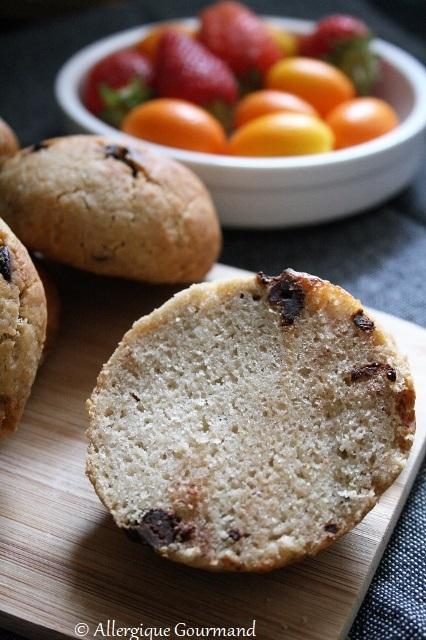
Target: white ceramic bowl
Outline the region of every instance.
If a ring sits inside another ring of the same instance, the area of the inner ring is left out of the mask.
[[[211,192],[223,225],[239,227],[281,227],[316,223],[346,216],[379,204],[406,186],[413,177],[422,159],[424,130],[426,125],[426,73],[422,65],[404,51],[384,41],[375,40],[373,46],[383,61],[383,75],[375,93],[390,102],[399,114],[402,123],[391,132],[370,142],[347,149],[318,155],[276,158],[250,158],[222,156],[181,150],[149,143],[151,147],[180,161],[193,170],[204,182]],[[57,76],[55,89],[57,99],[67,118],[69,131],[104,134],[126,142],[134,139],[109,126],[90,113],[81,102],[79,94],[83,79],[90,68],[99,60],[108,54],[134,44],[156,25],[148,25],[121,32],[103,39],[81,50],[64,65]],[[270,22],[297,33],[307,32],[313,25],[309,21],[264,17]],[[192,26],[196,22],[190,19],[182,22]]]

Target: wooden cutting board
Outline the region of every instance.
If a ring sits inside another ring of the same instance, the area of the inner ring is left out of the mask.
[[[387,330],[393,333],[401,349],[409,356],[419,396],[417,401],[418,429],[407,469],[364,520],[353,532],[314,559],[266,575],[212,574],[176,565],[159,558],[149,549],[131,542],[114,526],[84,475],[86,413],[84,403],[94,385],[97,374],[123,334],[135,319],[162,303],[174,291],[166,287],[157,288],[67,271],[59,273],[60,294],[63,300],[62,321],[56,345],[41,370],[19,431],[0,444],[0,625],[34,638],[76,637],[75,624],[84,623],[90,626],[86,638],[93,638],[98,624],[113,620],[120,626],[169,628],[180,622],[197,627],[251,626],[256,619],[256,637],[265,640],[335,640],[345,637],[375,570],[415,477],[425,448],[426,424],[426,330],[383,313],[375,314]],[[216,266],[209,279],[225,278],[239,273],[232,268]]]

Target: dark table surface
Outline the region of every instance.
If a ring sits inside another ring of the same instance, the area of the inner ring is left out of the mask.
[[[222,262],[247,269],[276,273],[286,266],[316,274],[342,285],[366,304],[426,326],[426,172],[424,166],[410,187],[389,202],[362,215],[334,223],[296,230],[266,231],[225,230]],[[14,127],[23,146],[47,137],[67,133],[53,95],[53,81],[58,68],[76,50],[98,38],[141,23],[196,13],[206,2],[195,0],[134,0],[22,25],[0,25],[0,115]],[[424,464],[350,634],[351,640],[426,640],[426,466]],[[421,38],[426,22],[426,0],[363,1],[359,0],[259,0],[248,3],[262,13],[314,19],[332,12],[347,12],[363,17],[378,35],[404,48],[425,62],[426,54]],[[16,637],[0,630],[0,638],[8,639]]]

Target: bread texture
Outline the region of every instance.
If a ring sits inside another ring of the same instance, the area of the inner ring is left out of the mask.
[[[414,387],[405,360],[397,354],[393,341],[365,314],[360,303],[340,287],[306,274],[287,270],[273,279],[262,274],[227,281],[194,285],[133,325],[101,372],[88,405],[89,415],[87,472],[96,492],[116,521],[132,538],[150,544],[158,553],[174,561],[209,570],[268,571],[317,553],[358,524],[403,469],[414,435]]]
[[[34,380],[40,360],[46,333],[46,301],[43,286],[26,249],[14,235],[4,222],[0,218],[0,435],[14,430],[20,420]]]
[[[8,223],[27,246],[49,258],[96,273],[155,283],[191,282],[202,279],[217,259],[221,244],[221,232],[214,207],[207,191],[195,175],[180,164],[154,153],[137,141],[127,147],[97,136],[81,135],[47,140],[23,150],[4,164],[0,177],[0,207]]]
[[[9,125],[0,117],[0,168],[5,161],[5,160],[14,155],[18,151],[19,147],[18,139],[13,131]]]

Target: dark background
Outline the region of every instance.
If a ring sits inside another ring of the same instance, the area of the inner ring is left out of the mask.
[[[222,262],[248,269],[276,273],[288,266],[317,274],[342,285],[366,304],[426,326],[426,173],[424,165],[411,186],[391,201],[362,215],[337,222],[303,229],[264,231],[225,230]],[[100,37],[146,22],[194,14],[207,3],[203,0],[136,0],[125,2],[83,2],[79,0],[1,0],[0,8],[0,115],[12,125],[24,146],[50,136],[66,134],[61,114],[53,97],[53,81],[58,70],[71,54]],[[426,468],[424,465],[351,632],[351,640],[426,640]],[[350,13],[363,18],[378,35],[404,48],[425,63],[426,53],[423,40],[426,22],[426,0],[285,0],[260,0],[247,3],[261,13],[315,19],[334,12]],[[13,637],[0,630],[0,638]]]

